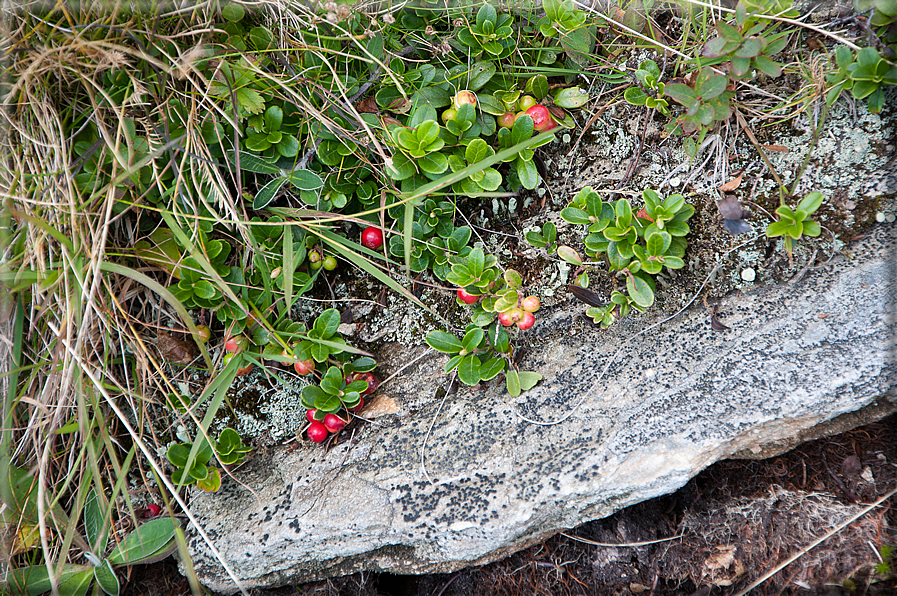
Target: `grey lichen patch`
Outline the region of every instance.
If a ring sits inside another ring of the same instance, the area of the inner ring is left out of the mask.
[[[233,410],[226,410],[226,416],[217,418],[216,425],[217,431],[226,426],[232,427],[243,436],[254,437],[265,435],[275,440],[282,440],[293,436],[306,422],[306,410],[301,403],[301,389],[308,384],[304,379],[300,379],[288,369],[275,370],[280,382],[266,379],[259,373],[255,373],[245,382],[236,382],[231,392]]]

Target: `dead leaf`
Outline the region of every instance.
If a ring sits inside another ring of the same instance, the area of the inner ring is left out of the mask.
[[[786,153],[790,151],[788,147],[783,146],[779,145],[760,145],[765,149],[769,151]]]
[[[738,174],[738,176],[722,185],[717,189],[721,192],[730,192],[736,190],[740,184],[742,180],[743,176],[743,171]]]
[[[717,331],[723,331],[731,329],[724,324],[717,318],[716,313],[711,314],[711,326],[712,330]]]
[[[561,120],[561,121],[565,119],[566,115],[565,111],[561,108],[557,106],[551,105],[553,106],[548,106],[548,109],[556,120]]]
[[[591,306],[598,307],[603,307],[606,303],[599,295],[589,290],[576,285],[570,284],[572,285],[568,285],[568,290],[579,300]]]
[[[410,100],[403,98],[395,98],[387,107],[388,110],[398,114],[404,114],[410,111],[412,104]]]
[[[841,471],[844,476],[848,478],[854,478],[860,475],[862,471],[862,465],[860,459],[855,455],[851,455],[844,459],[841,466]]]
[[[377,104],[374,96],[368,96],[355,104],[356,110],[360,113],[375,113],[379,112],[379,108]]]
[[[735,561],[735,557],[736,547],[731,545],[721,546],[716,547],[719,552],[711,555],[705,560],[704,565],[708,571],[715,571],[729,568]]]
[[[750,212],[743,207],[735,195],[728,194],[722,199],[716,201],[717,207],[724,218],[724,229],[728,232],[734,235],[750,232],[752,228],[745,218],[749,216]]]
[[[182,364],[188,364],[194,360],[197,354],[197,349],[194,343],[176,338],[163,331],[157,331],[157,344],[161,352],[163,357],[167,361]]]
[[[735,195],[728,194],[730,195],[724,195],[724,198],[716,201],[716,205],[723,217],[728,220],[739,220],[744,218],[745,212],[740,202]]]
[[[396,414],[399,410],[397,402],[392,398],[387,395],[380,394],[371,399],[362,411],[362,417],[371,419],[391,414]]]

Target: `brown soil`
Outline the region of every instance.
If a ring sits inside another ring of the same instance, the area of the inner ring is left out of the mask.
[[[260,596],[318,595],[323,596],[425,596],[574,595],[725,595],[738,593],[779,564],[897,487],[897,415],[836,436],[807,443],[781,456],[763,460],[727,460],[711,466],[677,492],[630,507],[604,519],[585,524],[496,563],[451,574],[417,576],[365,573],[275,590],[255,591]],[[875,573],[882,546],[897,545],[897,515],[890,499],[808,552],[750,593],[758,595],[821,594],[897,594],[897,555],[890,573]],[[189,595],[189,586],[171,559],[155,565],[135,568],[122,593],[126,596]],[[608,546],[638,542],[655,542],[642,546]]]

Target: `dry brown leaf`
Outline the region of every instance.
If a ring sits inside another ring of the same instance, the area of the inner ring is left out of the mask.
[[[356,110],[360,113],[375,113],[379,112],[379,108],[374,97],[375,96],[369,96],[356,103]]]
[[[789,148],[784,146],[778,145],[760,145],[765,149],[769,151],[786,153],[789,152]]]
[[[726,546],[721,546],[717,547],[718,552],[709,556],[705,561],[704,566],[710,571],[714,571],[724,569],[728,569],[735,561],[735,555],[736,547],[731,545]]]
[[[194,343],[176,338],[163,331],[157,331],[157,343],[164,359],[167,361],[182,364],[188,364],[194,360],[197,354],[197,349]]]
[[[722,185],[717,189],[721,192],[729,192],[733,191],[738,188],[742,180],[743,176],[743,171],[737,177]]]
[[[374,397],[366,406],[361,413],[363,417],[372,419],[386,415],[398,413],[399,409],[397,402],[392,398],[386,395],[381,394]]]

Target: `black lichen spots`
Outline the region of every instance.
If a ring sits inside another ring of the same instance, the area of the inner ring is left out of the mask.
[[[433,485],[422,481],[397,486],[392,489],[396,495],[393,501],[401,506],[404,522],[409,523],[416,522],[423,517],[431,517],[431,523],[448,525],[458,522],[471,522],[477,524],[483,524],[499,515],[492,507],[492,497],[498,493],[496,485],[504,482],[505,473],[494,477],[478,473],[474,477],[456,481],[450,484]]]
[[[297,535],[301,533],[301,528],[298,519],[295,519],[291,520],[288,526],[289,527],[294,530],[294,531]]]
[[[259,542],[260,544],[264,544],[268,539],[269,538],[269,534],[268,533],[264,533]]]

